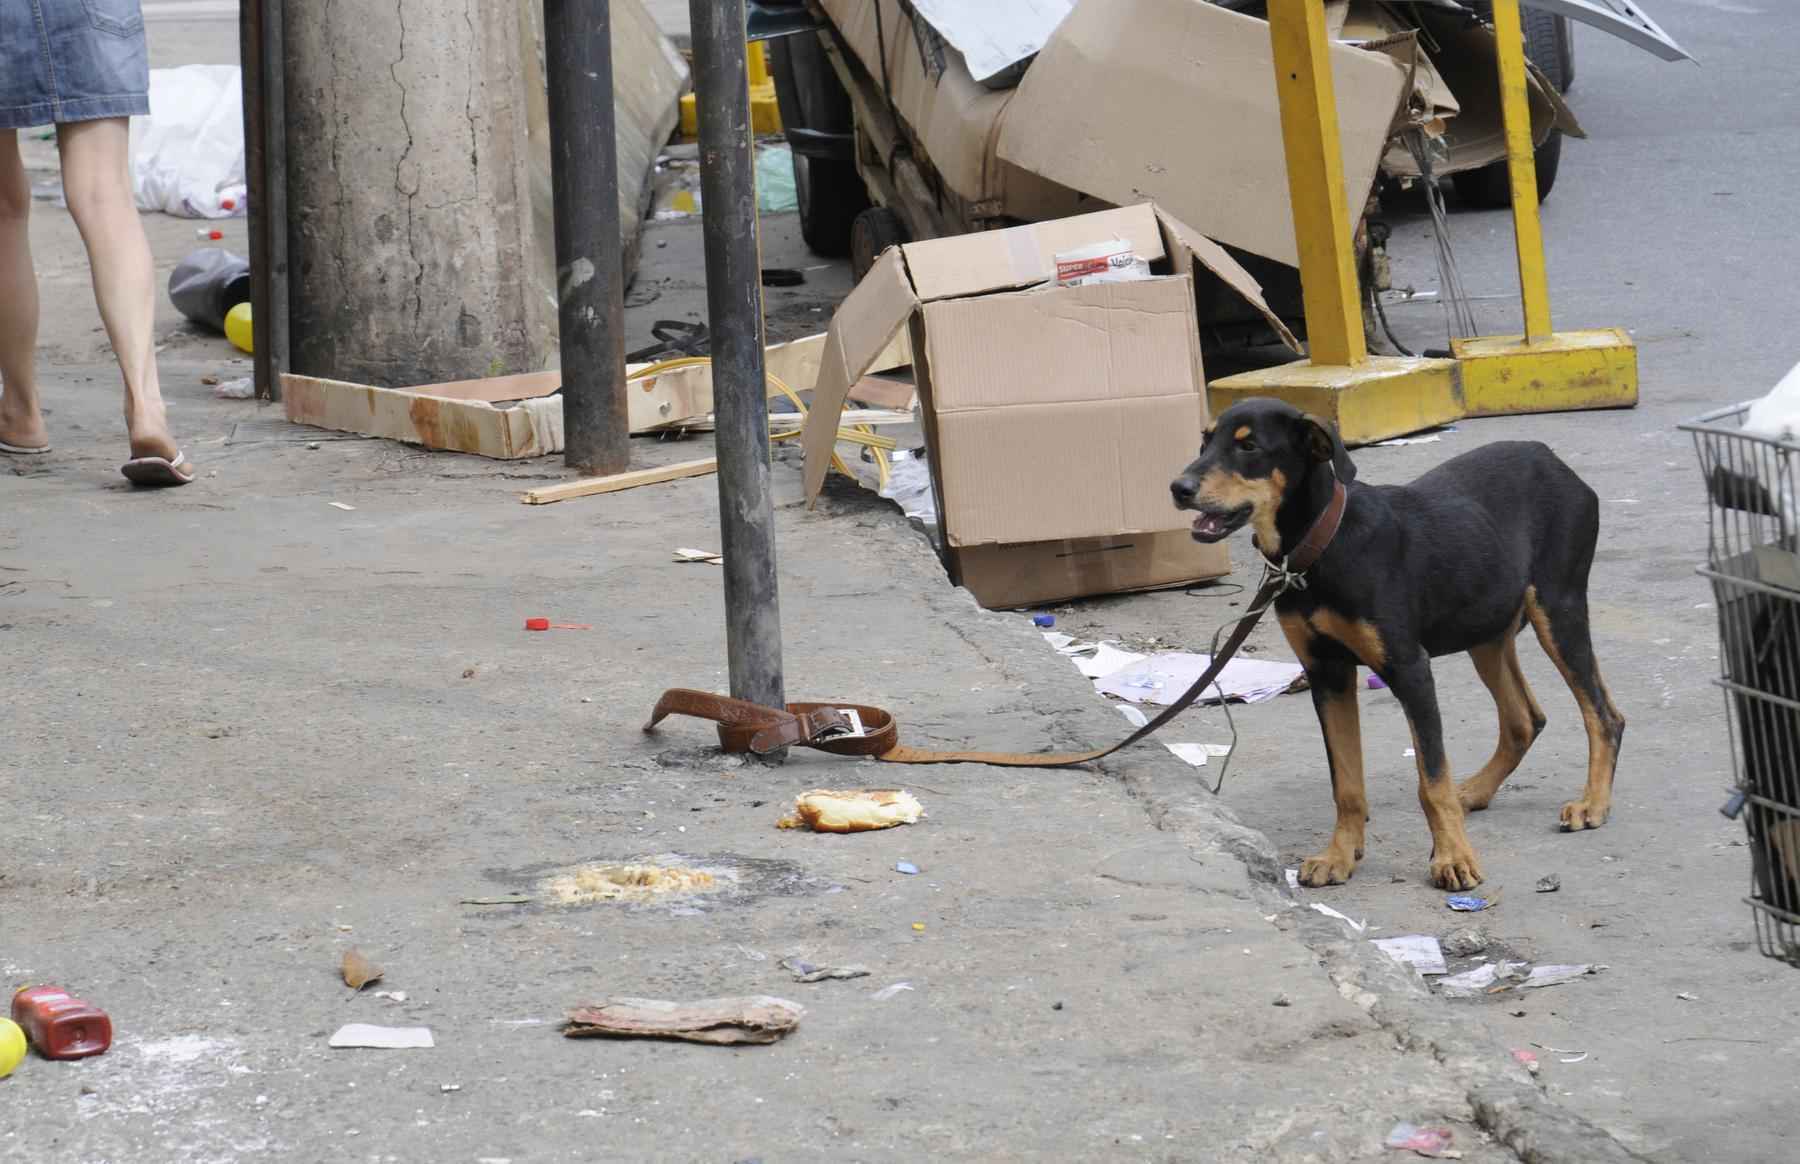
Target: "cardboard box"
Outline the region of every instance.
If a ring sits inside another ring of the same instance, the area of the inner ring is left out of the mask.
[[[846,395],[903,325],[909,327],[947,567],[985,606],[1002,607],[1206,579],[1229,571],[1225,548],[1193,542],[1187,517],[1170,504],[1167,482],[1194,457],[1207,416],[1192,276],[1197,264],[1222,279],[1279,327],[1253,279],[1218,245],[1146,202],[1126,208],[888,249],[840,307],[830,326],[804,434],[806,495],[811,503],[822,485]],[[1140,281],[1055,287],[1055,255],[1112,238],[1124,239],[1160,273]]]

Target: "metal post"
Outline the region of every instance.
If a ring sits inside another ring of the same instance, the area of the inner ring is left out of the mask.
[[[1342,166],[1342,153],[1323,7],[1318,0],[1270,0],[1268,11],[1284,145],[1302,284],[1311,362],[1316,365],[1359,366],[1368,361],[1355,271]]]
[[[246,150],[247,207],[254,337],[254,382],[259,399],[280,400],[280,373],[288,367],[289,329],[284,17],[284,0],[240,0],[240,42]]]
[[[1506,141],[1516,246],[1526,343],[1546,340],[1552,332],[1539,204],[1519,0],[1494,0],[1493,15],[1499,62],[1501,104]]]
[[[629,425],[624,363],[622,253],[614,109],[610,0],[544,0],[544,28],[556,252],[566,463],[584,473],[602,475],[625,471],[629,461]]]
[[[785,703],[771,487],[754,155],[746,55],[746,12],[744,0],[690,0],[701,170],[702,214],[713,382],[730,686],[732,696],[776,708]]]

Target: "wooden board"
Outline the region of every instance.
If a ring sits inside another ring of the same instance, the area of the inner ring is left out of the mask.
[[[287,373],[281,376],[283,405],[288,421],[498,459],[513,459],[554,454],[564,449],[561,398],[552,395],[561,385],[560,370],[392,389]],[[633,435],[681,427],[705,427],[713,409],[711,365],[691,365],[631,382],[628,386],[629,424]],[[818,335],[767,348],[766,367],[797,392],[809,391],[816,378],[826,336]],[[877,360],[877,369],[906,366],[912,358],[905,333]],[[769,396],[781,394],[771,386]]]
[[[406,442],[434,449],[469,453],[506,460],[545,455],[562,450],[563,437],[560,401],[553,398],[530,400],[503,409],[481,400],[460,400],[401,389],[391,389],[286,373],[281,376],[283,405],[287,419],[295,423]]]
[[[526,492],[520,497],[523,503],[533,505],[549,504],[575,498],[618,491],[685,478],[710,474],[717,471],[717,458],[705,458],[651,469],[637,470],[609,476],[587,478]]]

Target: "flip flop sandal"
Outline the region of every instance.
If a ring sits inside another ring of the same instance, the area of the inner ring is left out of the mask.
[[[46,454],[52,451],[51,446],[47,444],[43,446],[29,447],[12,445],[0,440],[0,453],[19,455],[37,455]]]
[[[195,476],[195,470],[179,450],[172,460],[160,457],[140,457],[129,460],[121,468],[122,475],[135,486],[146,487],[168,487],[184,485],[191,482]]]

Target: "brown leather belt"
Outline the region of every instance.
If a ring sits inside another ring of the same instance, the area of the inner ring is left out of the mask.
[[[1092,751],[1027,753],[919,749],[901,744],[893,715],[879,707],[846,703],[796,702],[779,709],[716,694],[687,689],[670,689],[661,696],[644,731],[652,732],[667,715],[683,715],[715,721],[724,752],[766,754],[790,746],[808,747],[839,755],[873,757],[883,762],[917,764],[977,763],[1003,767],[1062,768],[1096,761],[1146,738],[1194,703],[1214,682],[1276,597],[1290,588],[1305,586],[1302,575],[1318,560],[1340,525],[1346,501],[1345,487],[1339,482],[1329,505],[1285,564],[1271,564],[1259,591],[1200,677],[1174,702],[1118,743]],[[861,734],[846,711],[853,711],[861,722]]]

